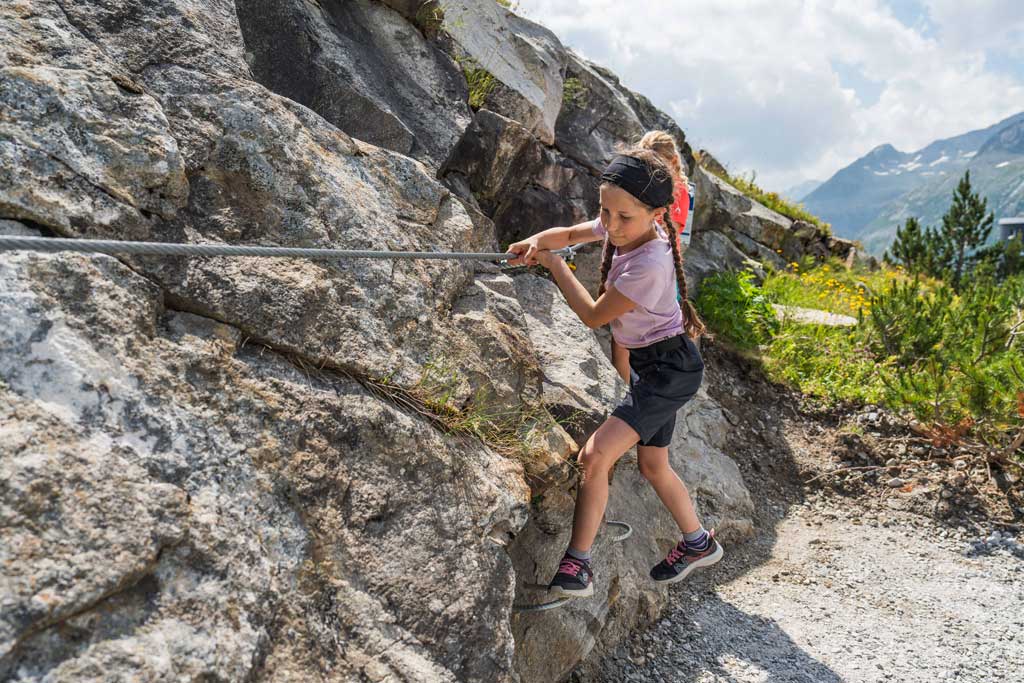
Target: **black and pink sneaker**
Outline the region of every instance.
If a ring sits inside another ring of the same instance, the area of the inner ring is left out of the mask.
[[[548,589],[549,594],[558,597],[589,597],[593,595],[593,573],[588,561],[575,558],[566,554],[561,561],[557,572],[551,582]]]
[[[682,540],[669,552],[667,557],[651,569],[650,576],[658,583],[670,584],[683,580],[695,569],[713,565],[722,559],[724,552],[714,537],[714,529],[708,533],[708,542],[705,549],[699,550],[687,547]]]

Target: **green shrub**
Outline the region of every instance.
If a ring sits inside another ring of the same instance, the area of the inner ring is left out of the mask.
[[[778,329],[780,324],[771,305],[760,288],[754,281],[754,276],[748,271],[733,271],[714,274],[702,281],[696,304],[703,318],[714,332],[721,335],[740,349],[752,349],[767,342]]]
[[[856,328],[834,327],[785,322],[765,350],[763,360],[766,373],[773,380],[788,384],[806,394],[816,396],[830,403],[845,401],[864,403],[880,403],[884,397],[885,386],[880,377],[878,361],[867,351]]]
[[[911,279],[898,268],[871,273],[845,269],[833,262],[809,269],[809,263],[791,264],[788,271],[771,272],[760,288],[749,273],[720,273],[704,280],[697,303],[710,328],[741,349],[757,349],[768,377],[830,402],[847,401],[884,404],[897,411],[905,411],[944,434],[970,434],[1003,449],[1024,426],[1024,274],[1001,282],[979,270],[959,295],[946,283],[917,276]],[[860,324],[851,328],[774,321],[770,302],[824,309],[856,315]]]
[[[916,280],[894,285],[874,296],[871,316],[865,320],[864,334],[874,356],[885,361],[890,371],[884,374],[888,403],[911,410],[918,419],[933,424],[951,426],[967,422],[978,425],[979,435],[993,437],[1009,429],[1020,428],[1022,420],[1017,408],[1024,393],[1024,335],[1018,334],[1024,327],[1024,277],[1016,277],[1000,283],[989,277],[979,277],[958,296],[944,283],[930,292]]]

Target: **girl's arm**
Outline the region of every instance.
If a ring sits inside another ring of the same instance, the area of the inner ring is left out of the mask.
[[[508,252],[518,254],[517,258],[509,261],[509,265],[532,265],[537,263],[537,252],[544,250],[558,250],[574,244],[586,243],[599,240],[604,238],[594,234],[594,221],[588,221],[569,227],[553,227],[538,233],[526,239],[509,246]]]
[[[538,253],[538,261],[551,272],[556,283],[562,291],[569,306],[589,328],[594,329],[609,323],[635,308],[637,304],[611,286],[595,301],[586,289],[577,279],[563,259],[547,250]]]

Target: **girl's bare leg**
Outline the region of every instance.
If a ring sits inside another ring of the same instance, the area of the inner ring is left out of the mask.
[[[630,374],[629,357],[629,349],[620,346],[612,339],[611,343],[612,357],[613,365],[624,382],[629,383]]]
[[[683,534],[695,532],[701,527],[691,498],[685,485],[669,463],[668,447],[637,446],[637,454],[640,473],[651,483],[660,499],[672,515]]]
[[[579,462],[582,471],[575,509],[571,547],[582,552],[589,551],[598,532],[608,501],[608,475],[617,460],[631,447],[639,441],[639,436],[625,421],[611,415],[590,437],[580,453]]]

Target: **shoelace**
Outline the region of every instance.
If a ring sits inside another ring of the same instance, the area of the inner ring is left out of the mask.
[[[669,565],[674,565],[684,554],[686,550],[682,548],[682,544],[678,544],[669,553],[666,559],[666,563]]]
[[[572,558],[566,557],[561,562],[558,569],[558,573],[568,574],[576,577],[582,568],[582,563]]]

